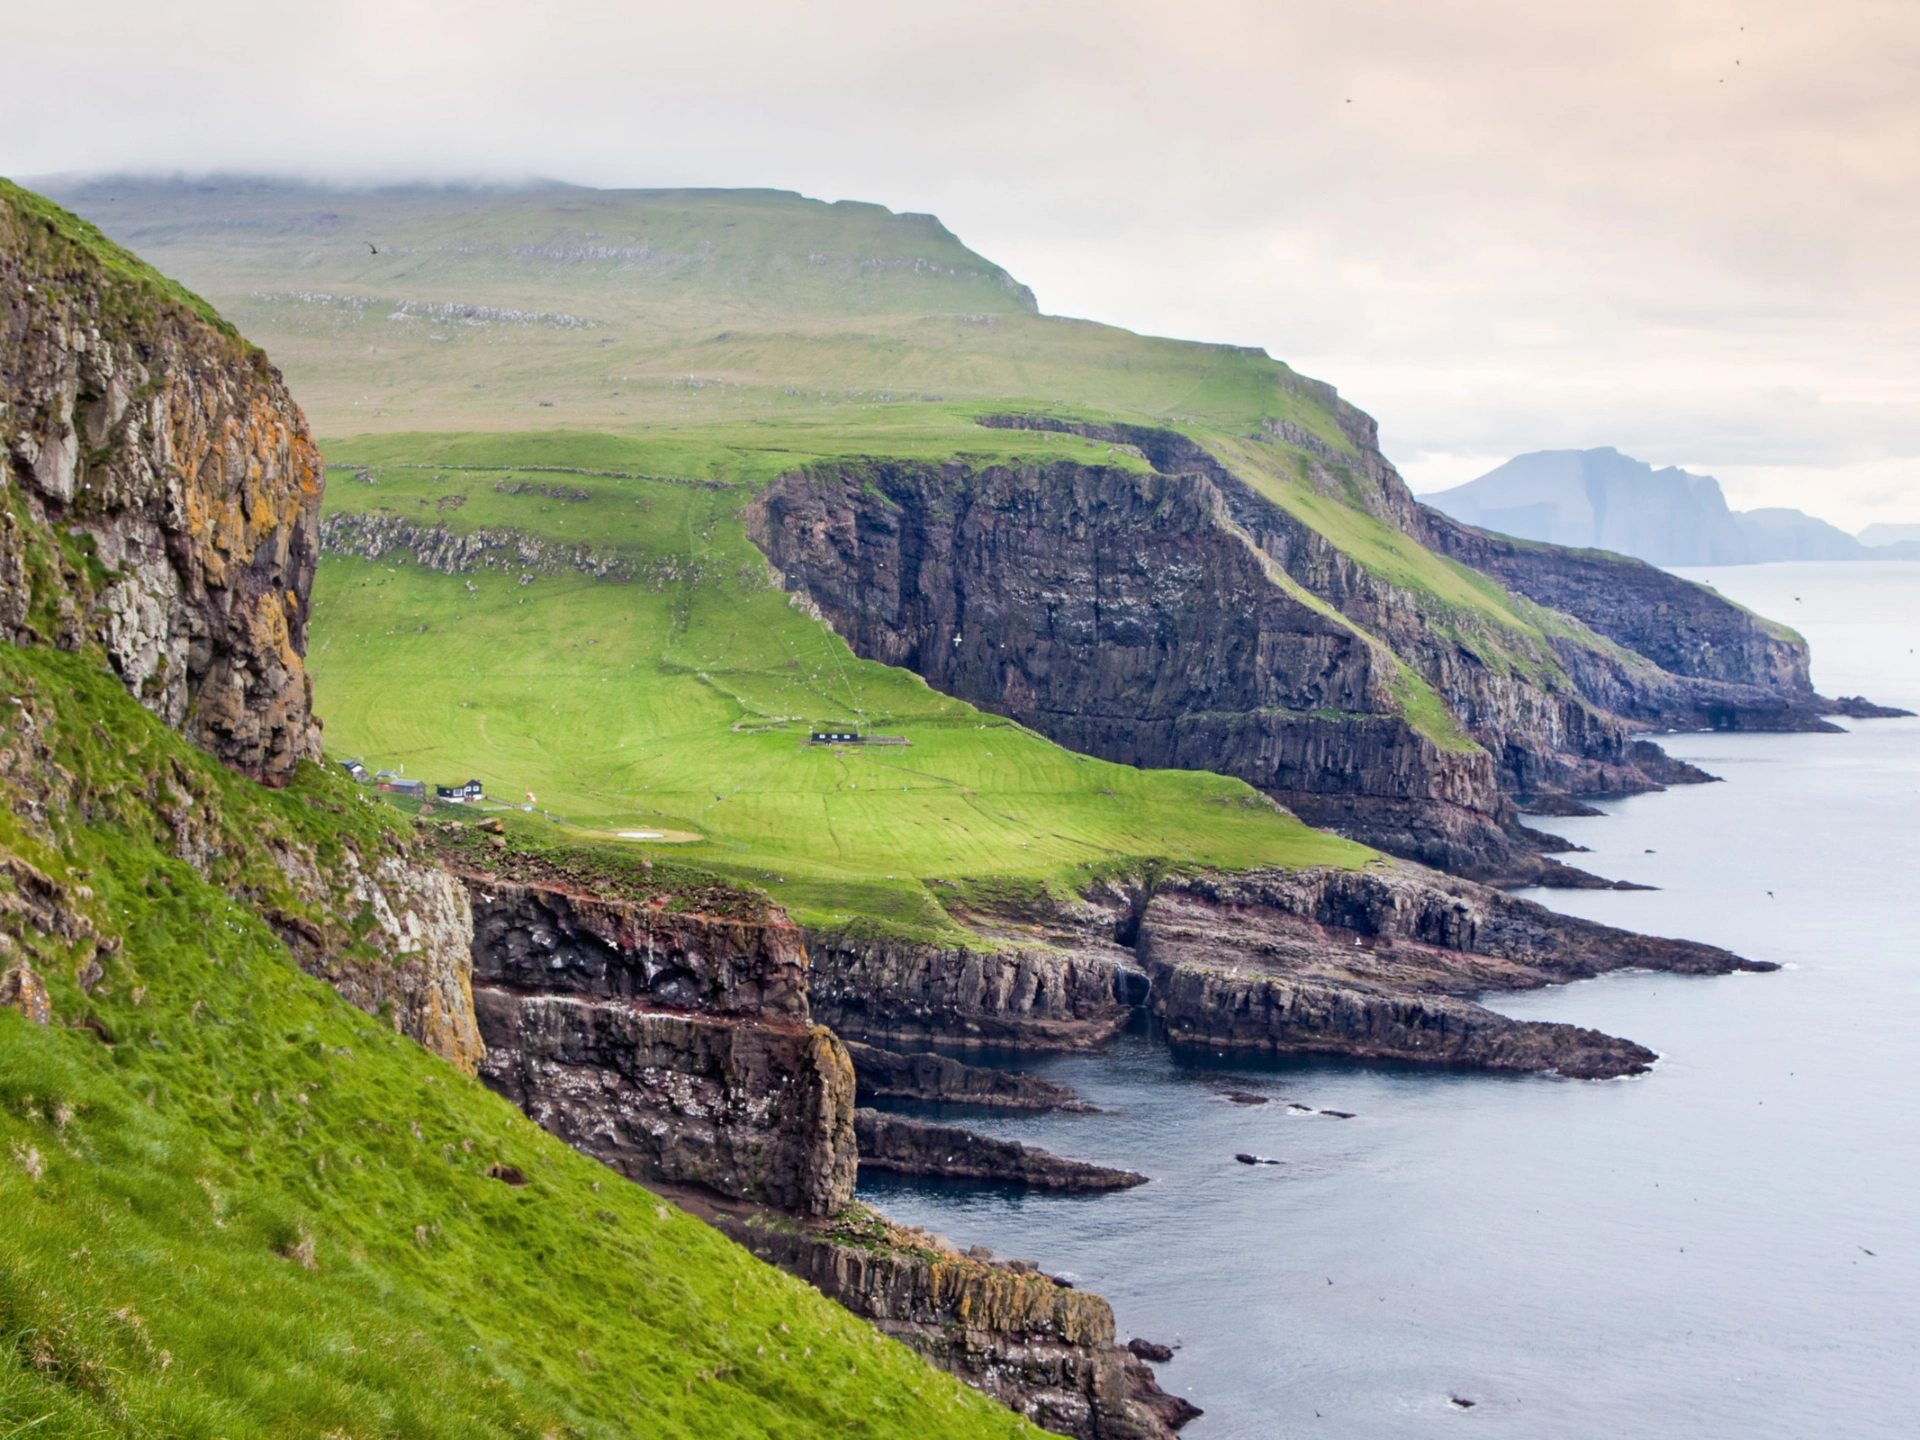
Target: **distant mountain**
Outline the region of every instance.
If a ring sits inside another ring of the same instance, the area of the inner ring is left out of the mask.
[[[1920,547],[1920,524],[1901,524],[1875,523],[1858,532],[1857,539],[1864,545],[1870,547],[1883,547],[1901,545]]]
[[[1920,526],[1873,526],[1859,539],[1798,509],[1770,508],[1741,512],[1729,508],[1717,480],[1672,467],[1658,469],[1608,447],[1589,450],[1540,451],[1518,456],[1468,484],[1418,497],[1425,503],[1467,524],[1519,538],[1630,555],[1660,566],[1709,566],[1788,560],[1920,559]],[[1881,531],[1903,532],[1866,541],[1866,535]]]

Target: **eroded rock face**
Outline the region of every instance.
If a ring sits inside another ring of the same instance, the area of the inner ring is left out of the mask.
[[[964,1129],[863,1108],[854,1113],[862,1167],[912,1175],[999,1182],[1072,1193],[1087,1193],[1130,1188],[1148,1181],[1145,1175],[1063,1158],[1039,1148],[986,1136]]]
[[[324,877],[312,856],[287,844],[271,846],[280,868],[315,913],[365,917],[359,937],[270,908],[269,916],[306,972],[326,981],[350,1003],[369,1014],[388,1016],[396,1029],[469,1074],[475,1074],[486,1053],[475,1015],[471,984],[473,923],[465,886],[437,865],[403,855],[385,854],[368,863],[349,848]]]
[[[51,1021],[51,1004],[44,982],[23,957],[0,966],[0,1005],[15,1010],[31,1023],[44,1026]]]
[[[1805,642],[1703,587],[1636,559],[1597,551],[1571,551],[1490,534],[1422,505],[1413,529],[1431,549],[1490,575],[1518,594],[1574,617],[1655,666],[1653,673],[1634,675],[1579,646],[1557,645],[1561,657],[1596,703],[1630,719],[1667,728],[1791,730],[1831,729],[1822,717],[1842,710],[1813,691]]]
[[[556,1135],[635,1180],[689,1185],[803,1214],[830,1214],[850,1199],[855,1178],[854,1071],[843,1045],[808,1013],[806,957],[799,930],[778,913],[754,921],[680,912],[638,901],[470,872],[462,878],[472,906],[476,1014],[487,1051],[481,1078]]]
[[[304,662],[324,469],[303,417],[266,358],[82,223],[10,186],[0,190],[0,430],[7,486],[0,516],[0,628],[13,643],[99,644],[135,698],[227,765],[267,784],[284,784],[300,760],[320,757],[320,737]]]
[[[1138,951],[1153,980],[1152,1005],[1174,1043],[1450,1065],[1497,1071],[1550,1071],[1574,1078],[1604,1078],[1642,1072],[1658,1057],[1645,1047],[1588,1028],[1508,1019],[1467,998],[1487,991],[1523,990],[1631,966],[1703,975],[1777,968],[1701,944],[1642,936],[1567,917],[1486,887],[1401,866],[1357,871],[1316,870],[1180,877],[1154,896],[1140,922]]]
[[[482,1077],[547,1130],[632,1179],[702,1185],[717,1192],[807,1214],[829,1214],[851,1195],[854,1173],[851,1138],[852,1080],[841,1052],[825,1028],[747,1024],[711,1015],[672,1013],[566,995],[523,995],[483,985],[476,996],[480,1024],[490,1046]]]
[[[1145,982],[1130,954],[1110,940],[1089,932],[1070,947],[943,947],[817,930],[808,933],[811,1013],[840,1034],[873,1042],[919,1045],[929,1042],[1042,1049],[1075,1049],[1096,1046],[1125,1028],[1132,1005],[1145,998]]]
[[[901,1053],[855,1041],[845,1042],[855,1068],[860,1099],[902,1099],[996,1109],[1035,1111],[1092,1111],[1072,1088],[1041,1077],[989,1067],[968,1065],[950,1057],[929,1052]]]
[[[1153,475],[1066,463],[1047,466],[869,465],[784,477],[748,509],[749,531],[790,585],[803,591],[861,655],[913,669],[938,690],[1019,720],[1069,748],[1131,765],[1215,770],[1246,779],[1312,818],[1316,799],[1338,807],[1360,837],[1372,840],[1375,813],[1421,857],[1471,864],[1473,855],[1511,850],[1493,759],[1481,748],[1440,745],[1402,718],[1402,669],[1390,651],[1285,581],[1231,515],[1220,487],[1205,474]]]
[[[923,1235],[915,1236],[872,1215],[856,1236],[804,1225],[755,1223],[756,1218],[722,1213],[711,1217],[716,1225],[762,1258],[794,1274],[937,1365],[1051,1431],[1083,1440],[1170,1440],[1173,1426],[1200,1412],[1162,1393],[1149,1370],[1115,1342],[1114,1318],[1106,1299],[1064,1287],[1030,1267],[965,1257]]]
[[[1633,562],[1500,541],[1421,508],[1378,451],[1370,419],[1337,406],[1353,452],[1279,422],[1246,442],[1255,452],[1285,446],[1309,487],[1378,521],[1387,547],[1425,544],[1562,613],[1543,628],[1448,602],[1385,578],[1181,434],[1004,415],[981,423],[1072,432],[1144,455],[1155,473],[1071,462],[990,465],[851,462],[783,476],[747,509],[748,530],[785,581],[865,656],[916,670],[938,689],[1029,725],[1069,748],[1125,764],[1216,770],[1249,781],[1309,821],[1427,865],[1501,883],[1571,879],[1541,857],[1562,845],[1520,824],[1514,801],[1550,814],[1553,797],[1630,793],[1703,777],[1677,772],[1632,735],[1634,727],[1819,728],[1838,707],[1807,685],[1805,645],[1703,589]]]
[[[815,971],[816,984],[870,986],[867,994],[839,999],[859,1018],[877,1009],[920,1044],[978,1043],[982,1010],[924,985],[924,975],[950,973],[957,963],[1014,969],[1039,957],[1070,967],[1080,954],[1106,958],[1127,1005],[1150,1007],[1171,1043],[1403,1061],[1596,1078],[1637,1073],[1654,1062],[1653,1052],[1628,1040],[1573,1026],[1509,1020],[1475,1001],[1488,992],[1526,990],[1630,967],[1703,975],[1776,969],[1707,944],[1640,935],[1562,914],[1488,886],[1402,862],[1376,862],[1361,868],[1178,873],[1106,880],[1072,902],[1036,901],[1043,908],[988,917],[957,907],[956,920],[980,927],[1043,929],[1052,942],[1046,950],[990,949],[960,950],[896,944],[869,952],[870,969]],[[862,1046],[869,1093],[965,1103],[1033,1103],[1012,1084],[1007,1097],[973,1101],[971,1069],[947,1057],[876,1053]],[[1028,1021],[990,1011],[995,1044],[1064,1050],[1087,1043],[1087,1022]],[[1085,995],[1089,1013],[1107,1013],[1116,1000]]]
[[[721,918],[699,913],[670,912],[643,902],[500,879],[474,882],[474,950],[484,982],[522,991],[551,991],[607,999],[631,999],[653,1007],[738,1015],[804,1024],[809,1020],[805,959],[799,932],[791,924]]]

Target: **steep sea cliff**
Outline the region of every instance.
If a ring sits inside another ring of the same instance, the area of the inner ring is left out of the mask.
[[[1706,778],[1634,737],[1635,728],[1820,728],[1823,715],[1860,707],[1822,699],[1807,681],[1805,643],[1699,587],[1620,557],[1508,543],[1419,506],[1378,451],[1371,419],[1342,405],[1349,451],[1292,430],[1255,438],[1233,466],[1179,432],[1008,415],[982,423],[1078,434],[1143,455],[1151,472],[1068,460],[1042,466],[867,462],[819,465],[780,479],[748,509],[748,529],[781,576],[865,656],[914,669],[937,689],[1014,718],[1073,749],[1134,765],[1215,769],[1249,781],[1309,820],[1424,864],[1502,883],[1564,876],[1546,854],[1568,848],[1520,823],[1515,802],[1552,812],[1585,795],[1633,793]],[[1266,446],[1290,447],[1310,494],[1338,495],[1375,543],[1429,546],[1436,565],[1471,566],[1524,598],[1455,604],[1362,562],[1256,482]]]

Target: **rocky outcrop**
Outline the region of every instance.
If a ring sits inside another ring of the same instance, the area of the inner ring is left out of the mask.
[[[862,1167],[918,1176],[986,1181],[1074,1193],[1086,1193],[1130,1188],[1148,1182],[1145,1175],[1061,1158],[1041,1149],[983,1136],[963,1128],[936,1124],[864,1108],[855,1111],[855,1129]]]
[[[1587,646],[1557,639],[1559,657],[1594,703],[1636,722],[1663,728],[1741,730],[1831,730],[1824,715],[1857,713],[1868,719],[1905,713],[1853,700],[1834,701],[1813,692],[1807,646],[1797,634],[1726,600],[1715,591],[1636,559],[1601,551],[1568,549],[1492,534],[1422,505],[1414,531],[1434,551],[1495,577],[1510,590],[1577,620],[1652,666],[1636,671]]]
[[[808,1014],[806,961],[800,931],[776,911],[743,917],[670,907],[673,896],[637,883],[629,892],[571,888],[533,867],[516,878],[514,855],[503,851],[487,870],[474,869],[473,856],[452,856],[471,902],[475,1010],[487,1051],[481,1079],[568,1143],[637,1181],[691,1185],[803,1214],[832,1214],[850,1199],[855,1178],[854,1073],[843,1046]]]
[[[51,1022],[51,1002],[44,982],[23,956],[7,962],[0,970],[0,1006],[14,1010],[31,1023],[44,1026]]]
[[[0,630],[15,644],[97,645],[134,697],[230,767],[269,784],[285,784],[300,759],[318,759],[321,747],[304,660],[324,470],[303,418],[274,368],[204,306],[74,217],[0,181],[0,462],[7,484],[0,510]]]
[[[1260,870],[1228,874],[1186,871],[1105,880],[1072,904],[1035,898],[1026,912],[984,917],[955,904],[955,919],[984,929],[1044,931],[1053,955],[1124,955],[1129,1005],[1149,1007],[1174,1043],[1596,1077],[1639,1073],[1658,1057],[1630,1041],[1573,1026],[1510,1020],[1476,1001],[1489,993],[1534,989],[1631,967],[1703,975],[1776,969],[1706,944],[1640,935],[1565,915],[1491,887],[1403,862],[1379,862],[1357,869]],[[909,1010],[922,1042],[977,1043],[978,1012],[886,989],[900,977],[917,977],[949,953],[990,960],[985,934],[979,952],[894,944],[891,964],[868,973],[883,1005]],[[968,1074],[919,1088],[909,1073],[914,1061],[958,1066],[946,1057],[900,1056],[884,1063],[901,1098],[944,1100],[948,1083],[979,1084]],[[1007,1027],[1022,1047],[1075,1048],[1088,1042],[1078,1027]]]
[[[1092,1111],[1070,1087],[1032,1075],[966,1064],[947,1056],[926,1052],[905,1054],[850,1040],[846,1046],[855,1069],[858,1099],[870,1103],[874,1099],[909,1100],[940,1104],[1028,1111]]]
[[[1146,979],[1126,950],[1096,932],[1081,933],[1062,946],[1013,945],[941,946],[815,929],[807,934],[811,1013],[840,1034],[873,1042],[1045,1049],[1085,1049],[1105,1042],[1125,1027],[1134,1006],[1145,998]]]
[[[0,180],[0,632],[15,645],[48,644],[100,654],[129,692],[160,719],[232,769],[277,787],[322,752],[304,660],[325,468],[279,373],[206,306],[58,207]],[[384,848],[362,855],[350,846],[324,864],[311,844],[285,832],[253,837],[276,861],[284,886],[239,873],[217,792],[186,765],[154,765],[145,796],[181,861],[260,908],[307,970],[469,1073],[482,1055],[467,982],[469,933],[464,892],[442,871]],[[33,777],[43,811],[64,808],[70,778],[56,766]],[[19,698],[22,738],[9,752],[31,768],[43,727]]]
[[[998,1262],[978,1248],[964,1255],[939,1237],[895,1225],[857,1205],[830,1224],[808,1225],[787,1219],[722,1210],[708,1218],[759,1256],[793,1273],[940,1367],[997,1399],[1047,1430],[1084,1440],[1163,1440],[1199,1410],[1163,1393],[1149,1368],[1116,1343],[1112,1308],[1101,1297],[1067,1287],[1025,1262]]]
[[[1140,921],[1138,951],[1153,980],[1152,1006],[1172,1042],[1297,1054],[1329,1054],[1504,1071],[1555,1072],[1575,1079],[1639,1074],[1658,1057],[1642,1046],[1575,1025],[1514,1021],[1466,998],[1492,991],[1526,990],[1632,966],[1698,975],[1778,968],[1701,944],[1643,936],[1564,916],[1487,887],[1398,866],[1352,871],[1318,870],[1172,878],[1150,901]]]
[[[389,1017],[394,1028],[469,1074],[475,1074],[485,1053],[475,1014],[471,983],[472,918],[465,887],[437,864],[403,855],[388,853],[367,861],[349,847],[324,872],[310,851],[275,836],[267,846],[302,906],[299,910],[262,896],[255,900],[306,972],[328,982],[347,1001],[367,1013]]]
[[[565,995],[524,995],[484,985],[476,993],[477,1012],[490,1054],[480,1073],[485,1081],[554,1135],[638,1182],[683,1182],[805,1214],[830,1214],[850,1197],[855,1173],[851,1071],[831,1033],[823,1027],[769,1026],[713,1016],[667,1013],[618,1002],[592,1002]]]

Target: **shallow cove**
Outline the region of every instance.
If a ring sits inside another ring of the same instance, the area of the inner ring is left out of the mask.
[[[1609,923],[1708,941],[1792,967],[1777,974],[1702,979],[1631,973],[1495,1002],[1507,1014],[1585,1023],[1653,1045],[1664,1061],[1641,1080],[1592,1084],[1176,1054],[1137,1032],[1105,1054],[1017,1062],[1079,1089],[1106,1114],[1020,1117],[968,1111],[970,1127],[1154,1177],[1121,1195],[1072,1198],[870,1177],[860,1189],[898,1218],[1066,1272],[1113,1300],[1123,1334],[1183,1344],[1160,1378],[1207,1409],[1187,1437],[1497,1435],[1517,1438],[1908,1436],[1920,1395],[1920,1047],[1920,720],[1847,722],[1844,736],[1688,735],[1664,743],[1727,781],[1607,804],[1605,817],[1551,824],[1591,850],[1584,867],[1662,887],[1652,892],[1548,892],[1537,899]],[[1808,636],[1820,690],[1920,708],[1920,564],[1782,564],[1688,572]],[[1229,1088],[1272,1096],[1266,1106],[1229,1102]],[[1279,1167],[1236,1164],[1242,1150],[1283,1160]]]

